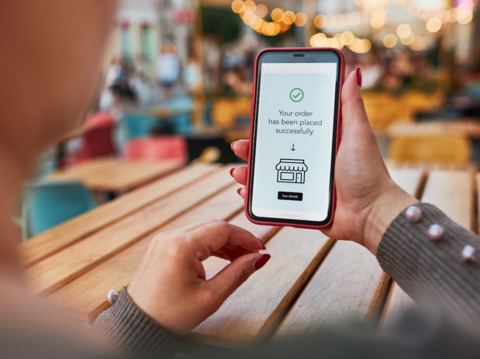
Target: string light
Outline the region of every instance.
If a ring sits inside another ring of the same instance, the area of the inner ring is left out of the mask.
[[[442,22],[439,18],[435,17],[434,17],[432,18],[431,18],[427,21],[426,26],[427,31],[431,32],[432,33],[438,32],[441,28],[442,24]]]
[[[414,42],[409,46],[412,50],[417,51],[422,51],[426,49],[426,41],[423,37],[417,36],[416,35]]]
[[[299,27],[302,27],[306,25],[308,20],[306,15],[305,14],[300,12],[301,13],[297,13],[296,16],[295,25]]]
[[[413,44],[416,38],[415,34],[412,31],[409,36],[404,38],[401,38],[401,43],[406,46],[411,45]]]
[[[387,18],[387,14],[386,10],[377,10],[373,11],[370,17],[370,26],[375,29],[379,29],[386,25]]]
[[[270,16],[272,21],[265,20],[268,14],[268,7],[263,4],[257,4],[252,0],[234,0],[231,5],[232,11],[238,14],[246,25],[250,27],[257,32],[266,36],[276,36],[279,34],[287,31],[294,25],[298,27],[302,27],[306,25],[308,21],[307,16],[301,12],[297,13],[290,10],[285,11],[280,8],[276,8],[271,11]]]
[[[231,4],[232,11],[240,16],[245,24],[264,36],[276,36],[289,30],[293,26],[302,27],[307,24],[308,18],[304,13],[276,8],[270,12],[271,21],[265,20],[269,12],[268,7],[263,4],[257,4],[252,0],[233,0]],[[325,15],[321,14],[316,15],[313,22],[316,28],[320,29],[336,27],[353,26],[368,23],[372,28],[377,30],[383,28],[387,24],[388,10],[388,1],[375,1],[355,0],[360,11]],[[479,0],[459,1],[457,7],[435,10],[424,8],[418,5],[416,0],[393,0],[405,11],[425,21],[427,31],[434,33],[439,31],[445,23],[458,23],[462,25],[470,23],[473,18],[473,12]],[[347,47],[352,51],[358,53],[365,53],[371,50],[371,44],[369,40],[359,38],[349,31],[336,33],[332,38],[320,32],[312,36],[310,40],[311,46],[342,48]],[[414,34],[410,25],[405,23],[399,25],[396,30],[396,34],[388,33],[383,38],[384,47],[391,48],[396,47],[399,41],[404,45],[415,51],[422,51],[426,49],[427,43],[423,37]]]
[[[383,42],[384,46],[388,48],[392,48],[396,46],[398,42],[397,36],[395,34],[391,33],[384,35]]]
[[[344,31],[346,32],[336,34],[332,37],[328,37],[323,33],[318,33],[312,36],[310,40],[310,45],[313,47],[331,47],[336,48],[340,50],[344,47],[348,48],[352,51],[356,53],[367,53],[371,48],[371,42],[367,39],[362,39],[357,37],[352,33],[348,31]]]
[[[428,22],[431,18],[438,18],[441,23],[452,22],[452,23],[457,22],[460,24],[467,24],[471,22],[473,18],[473,11],[479,0],[459,2],[459,6],[447,9],[433,10],[421,7],[414,0],[393,0],[400,5],[402,9]]]

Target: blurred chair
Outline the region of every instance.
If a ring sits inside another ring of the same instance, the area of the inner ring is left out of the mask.
[[[212,118],[214,126],[218,128],[224,129],[228,129],[236,126],[237,118],[245,117],[249,118],[251,109],[251,98],[247,97],[239,97],[237,98],[221,98],[215,101],[213,105],[212,112]]]
[[[143,114],[125,113],[122,118],[122,121],[125,127],[126,135],[127,140],[140,137],[147,137],[151,135],[154,127],[158,125],[158,121],[151,117]]]
[[[395,138],[391,141],[389,151],[388,158],[395,161],[402,162],[435,163],[450,164],[467,164],[470,159],[470,141],[465,137],[458,135],[437,135],[435,136],[407,136]]]
[[[186,164],[188,155],[187,148],[187,143],[185,138],[177,136],[157,136],[155,137],[134,139],[128,142],[127,142],[125,150],[125,158],[128,160],[134,160],[143,159],[158,160],[167,159],[178,160]]]
[[[90,190],[82,183],[78,181],[63,181],[59,182],[34,183],[29,185],[26,190],[22,207],[23,238],[28,239],[44,231],[92,209],[96,207],[94,198]]]
[[[80,156],[81,160],[84,160],[96,157],[112,156],[117,154],[117,149],[115,145],[113,135],[114,137],[115,120],[112,114],[108,112],[100,112],[86,119],[82,127],[85,131],[82,139],[82,143],[80,151]]]

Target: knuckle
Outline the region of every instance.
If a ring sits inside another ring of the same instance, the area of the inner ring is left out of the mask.
[[[183,255],[184,251],[184,242],[181,238],[177,237],[170,237],[165,241],[164,245],[166,250],[165,251],[168,256],[173,258],[177,258]]]
[[[230,229],[230,225],[227,222],[219,220],[214,220],[216,221],[212,224],[218,229],[221,230],[225,230],[225,231]]]

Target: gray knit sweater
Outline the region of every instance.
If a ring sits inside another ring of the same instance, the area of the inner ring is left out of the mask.
[[[428,204],[417,204],[422,212],[422,219],[416,223],[408,222],[403,211],[392,223],[387,230],[379,246],[377,255],[379,263],[416,302],[429,308],[436,308],[450,316],[460,325],[453,335],[448,334],[455,325],[448,322],[443,326],[437,323],[433,335],[427,320],[409,319],[406,324],[400,325],[400,332],[396,332],[394,341],[376,336],[367,337],[365,332],[359,332],[357,337],[349,331],[322,331],[317,339],[311,341],[316,347],[322,343],[321,353],[330,357],[350,357],[349,353],[359,357],[376,357],[376,348],[394,349],[390,357],[406,355],[411,358],[418,357],[448,357],[451,350],[458,358],[461,351],[473,343],[473,340],[465,340],[473,333],[478,336],[480,315],[480,264],[474,261],[467,262],[461,261],[461,251],[467,245],[472,245],[480,254],[480,242],[478,237],[455,223],[436,207]],[[100,315],[95,324],[98,330],[117,345],[121,352],[137,356],[151,355],[160,358],[169,358],[182,344],[181,340],[169,334],[139,309],[132,301],[125,288],[113,307]],[[444,235],[438,240],[434,241],[427,238],[427,231],[432,224],[440,224],[444,229]],[[405,338],[417,331],[416,340],[421,342],[422,335],[429,333],[425,340],[436,344],[411,345]],[[273,353],[278,357],[288,357],[290,346],[281,350],[269,349],[263,353],[263,359]],[[468,335],[458,335],[466,328],[472,329]],[[262,350],[256,350],[254,356],[262,357]],[[298,357],[298,344],[294,346],[297,350],[293,355]],[[310,349],[308,342],[300,347]],[[316,357],[322,357],[319,351],[314,351]],[[386,354],[380,350],[379,358]],[[303,357],[310,357],[307,351]],[[390,345],[385,346],[386,340]],[[436,343],[441,344],[441,348]]]

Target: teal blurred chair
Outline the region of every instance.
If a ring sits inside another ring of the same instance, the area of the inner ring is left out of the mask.
[[[151,136],[152,132],[152,128],[156,126],[158,123],[155,119],[149,116],[140,114],[129,113],[125,113],[122,120],[124,121],[127,133],[127,138],[129,139],[141,137],[147,137]]]
[[[44,231],[92,209],[97,206],[92,193],[84,184],[78,181],[60,181],[62,182],[33,183],[28,186],[25,193],[22,209],[22,214],[23,236],[24,240],[32,237]]]

